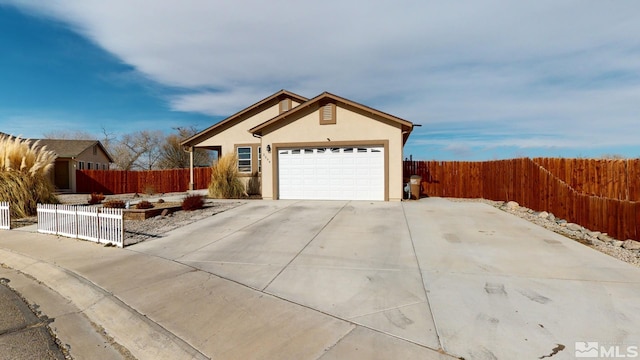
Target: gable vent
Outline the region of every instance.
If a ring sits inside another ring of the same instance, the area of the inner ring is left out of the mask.
[[[279,106],[279,112],[282,113],[287,111],[291,109],[292,102],[291,99],[284,99],[280,101]]]
[[[328,121],[332,119],[332,104],[328,104],[323,107],[323,109],[322,116],[324,121]]]
[[[328,103],[328,104],[323,105],[320,110],[320,124],[336,124],[336,104],[332,103]]]

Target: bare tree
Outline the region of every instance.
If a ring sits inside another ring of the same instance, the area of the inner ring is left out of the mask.
[[[161,157],[158,167],[167,169],[172,168],[187,168],[190,164],[189,153],[184,150],[180,143],[184,140],[196,134],[197,130],[192,126],[190,127],[182,127],[174,128],[177,132],[177,134],[171,134],[166,137],[165,142],[160,149]],[[203,149],[196,149],[194,152],[194,166],[210,166],[211,160],[209,152]]]
[[[119,141],[113,145],[111,150],[114,158],[116,167],[122,170],[149,170],[157,168],[160,157],[160,148],[165,135],[160,131],[155,131],[143,130],[128,134],[123,135]]]
[[[95,135],[83,130],[68,131],[66,130],[53,130],[45,133],[43,135],[45,139],[50,139],[73,140],[96,140],[97,138]]]

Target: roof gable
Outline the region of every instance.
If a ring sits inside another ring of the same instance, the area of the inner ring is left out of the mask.
[[[38,141],[38,145],[42,146],[46,146],[47,150],[53,151],[58,157],[65,158],[70,158],[77,157],[86,150],[96,145],[102,150],[111,163],[115,161],[113,159],[103,146],[100,141],[94,140],[76,140],[54,139],[32,139],[32,141]]]
[[[272,127],[277,125],[282,122],[301,115],[311,107],[319,107],[327,102],[331,102],[355,109],[362,112],[379,117],[386,120],[399,125],[407,132],[404,137],[405,142],[413,128],[413,123],[389,114],[327,92],[325,92],[305,102],[285,113],[283,113],[249,130],[253,134],[261,135],[265,131]]]
[[[253,115],[262,111],[274,105],[280,100],[287,98],[290,98],[301,103],[305,103],[308,99],[302,96],[283,89],[234,114],[189,138],[180,143],[184,146],[192,146],[205,140],[213,136],[223,130],[233,125],[240,123]]]

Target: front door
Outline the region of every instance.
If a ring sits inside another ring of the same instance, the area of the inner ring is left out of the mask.
[[[70,189],[70,175],[69,168],[70,162],[65,160],[59,160],[55,161],[54,170],[54,184],[58,189],[62,190],[66,190]]]

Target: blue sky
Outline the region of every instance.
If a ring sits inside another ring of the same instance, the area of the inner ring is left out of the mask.
[[[632,0],[600,1],[438,1],[376,0],[369,2],[330,0],[292,6],[288,0],[258,1],[155,0],[73,1],[0,0],[0,131],[27,137],[40,137],[47,132],[80,130],[101,136],[103,128],[116,135],[147,129],[169,132],[177,126],[194,126],[200,130],[283,88],[311,98],[325,90],[423,125],[414,130],[404,152],[418,159],[459,160],[485,160],[527,156],[599,157],[604,154],[640,157],[640,20],[640,2]]]

